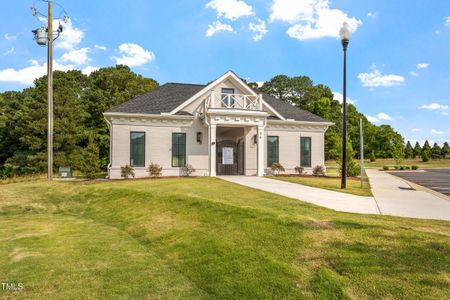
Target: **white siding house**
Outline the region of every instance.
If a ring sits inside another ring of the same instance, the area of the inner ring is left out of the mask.
[[[153,91],[146,93],[105,112],[104,116],[110,129],[111,146],[110,151],[109,178],[120,178],[121,166],[130,165],[134,167],[136,177],[147,177],[149,163],[156,163],[163,167],[163,176],[177,176],[182,174],[183,166],[190,164],[197,170],[193,175],[204,176],[229,175],[253,175],[262,176],[268,172],[272,162],[278,162],[286,168],[286,173],[294,173],[295,166],[302,166],[309,174],[315,165],[324,165],[324,134],[331,123],[315,115],[286,103],[270,95],[258,94],[244,83],[240,78],[230,71],[208,85],[199,85],[172,83],[165,84]]]

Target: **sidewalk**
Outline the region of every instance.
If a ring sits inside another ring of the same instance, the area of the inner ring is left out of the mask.
[[[310,187],[299,184],[261,177],[249,176],[220,176],[221,179],[253,188],[300,200],[339,211],[347,212],[371,214],[379,214],[379,211],[373,197],[366,197],[337,192],[318,188]]]
[[[411,189],[410,185],[401,179],[385,172],[374,169],[365,169],[370,181],[373,194],[380,208],[381,214],[406,217],[433,219],[446,220],[450,220],[450,201],[445,200],[429,192]]]
[[[306,186],[299,184],[261,177],[249,176],[220,176],[221,179],[249,187],[273,193],[307,202],[338,211],[357,213],[390,215],[394,216],[444,220],[450,220],[450,201],[445,200],[428,192],[414,190],[403,180],[387,173],[373,169],[367,169],[366,172],[369,178],[374,197],[367,197],[359,196]]]

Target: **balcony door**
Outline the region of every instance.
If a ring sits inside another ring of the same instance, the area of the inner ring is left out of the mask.
[[[233,88],[222,88],[221,93],[222,107],[234,107],[235,103],[235,100],[233,94],[235,93]]]

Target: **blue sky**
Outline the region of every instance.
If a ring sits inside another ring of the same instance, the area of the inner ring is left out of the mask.
[[[311,76],[315,83],[327,84],[335,93],[342,93],[342,49],[337,34],[343,21],[347,21],[353,30],[348,52],[348,96],[360,110],[376,124],[390,124],[406,138],[412,140],[450,141],[450,0],[421,1],[415,0],[341,1],[311,0],[236,0],[120,1],[116,0],[78,1],[60,0],[71,19],[62,35],[55,43],[55,67],[64,70],[76,68],[87,73],[100,67],[123,63],[128,65],[136,72],[155,79],[160,83],[171,82],[207,83],[231,69],[240,76],[252,81],[265,81],[278,74]],[[2,3],[0,26],[0,90],[18,90],[31,85],[33,78],[45,74],[46,49],[36,45],[32,38],[31,30],[41,26],[40,21],[30,13],[34,0],[17,0]],[[37,10],[45,12],[47,7],[41,2],[36,2]],[[55,6],[55,14],[59,16],[60,10]]]

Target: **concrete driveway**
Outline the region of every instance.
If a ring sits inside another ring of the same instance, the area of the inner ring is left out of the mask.
[[[406,182],[399,178],[384,172],[373,169],[366,170],[369,179],[374,197],[366,197],[337,192],[318,188],[310,187],[299,184],[261,177],[247,176],[220,176],[221,179],[249,187],[273,193],[307,202],[338,211],[357,213],[390,215],[394,216],[418,218],[445,220],[450,220],[450,201],[445,200],[428,192],[415,190],[410,187]]]

